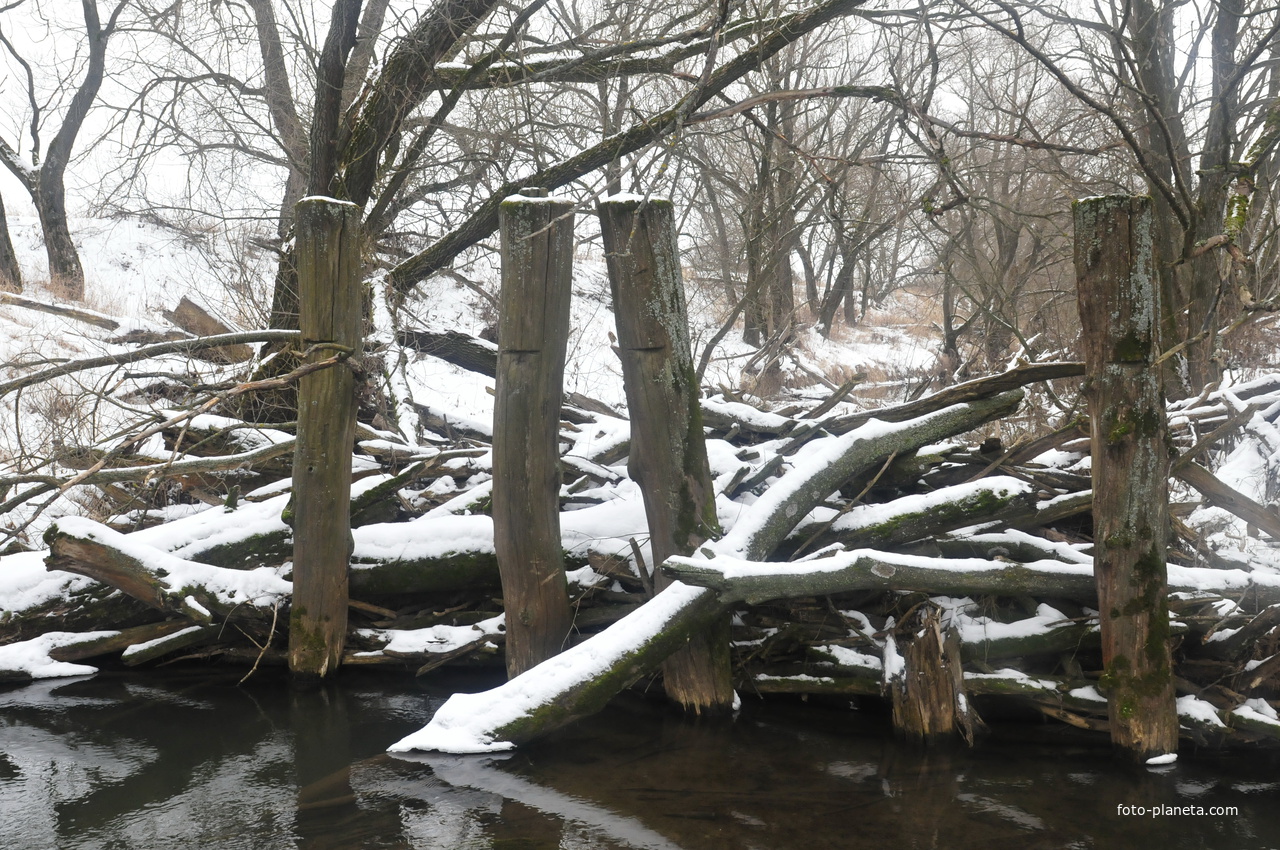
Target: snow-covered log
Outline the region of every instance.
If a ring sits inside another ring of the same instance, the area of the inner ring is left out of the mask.
[[[711,616],[728,608],[730,603],[709,590],[692,588],[678,580],[641,608],[589,640],[546,661],[496,689],[473,695],[456,695],[443,705],[426,727],[392,746],[391,751],[436,750],[451,752],[477,752],[513,748],[599,710],[622,689],[654,670]],[[841,437],[808,444],[794,458],[794,468],[749,508],[726,537],[704,548],[760,559],[770,553],[806,514],[850,477],[869,468],[897,452],[906,452],[973,428],[1016,409],[1023,395],[1018,390],[992,398],[946,408],[907,423],[888,425],[874,421]]]
[[[1006,476],[996,476],[971,483],[947,487],[928,493],[901,497],[889,503],[856,506],[822,524],[800,526],[794,536],[805,541],[810,551],[835,543],[841,543],[853,547],[889,548],[925,538],[932,538],[953,530],[986,522],[1034,516],[1037,509],[1034,486],[1024,481]]]
[[[764,559],[809,512],[849,479],[884,462],[891,455],[913,451],[923,446],[972,429],[1016,410],[1024,395],[1019,389],[996,396],[941,409],[908,422],[891,424],[873,420],[841,436],[808,443],[793,459],[793,468],[763,494],[714,548],[719,552],[731,553],[750,559]]]
[[[219,619],[270,619],[275,606],[291,593],[291,584],[280,577],[277,570],[262,568],[250,571],[232,570],[185,560],[133,540],[100,524],[84,518],[65,517],[51,525],[44,538],[51,551],[46,563],[48,570],[61,570],[87,576],[110,586],[158,610],[184,616],[198,623],[212,623],[216,614]]]
[[[1274,540],[1280,541],[1280,515],[1224,483],[1203,467],[1193,462],[1188,462],[1175,467],[1174,474],[1201,493],[1211,504],[1229,511],[1262,531]]]
[[[1043,596],[1089,601],[1096,596],[1091,566],[1050,560],[1019,564],[999,560],[932,558],[866,549],[857,549],[807,561],[780,563],[762,562],[719,556],[713,559],[671,558],[661,567],[666,574],[689,585],[711,588],[728,604],[743,602],[754,604],[776,599],[816,596],[862,590],[918,590],[958,596],[989,594]]]
[[[974,595],[1045,596],[1091,603],[1097,601],[1092,564],[1042,560],[1024,564],[977,558],[938,558],[858,548],[806,561],[781,563],[753,561],[720,555],[710,559],[671,558],[661,566],[664,572],[686,584],[714,589],[727,603],[759,604],[769,600],[826,595],[865,590],[919,591],[957,596]],[[1246,600],[1257,606],[1280,603],[1280,575],[1170,566],[1168,591],[1188,593],[1208,591]]]

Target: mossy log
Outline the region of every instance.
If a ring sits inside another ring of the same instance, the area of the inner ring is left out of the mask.
[[[180,651],[216,641],[224,632],[223,625],[194,625],[189,622],[169,621],[177,627],[166,634],[151,639],[137,640],[123,650],[121,659],[123,664],[130,667],[139,666],[159,659]]]
[[[1168,622],[1166,551],[1169,461],[1168,436],[1161,369],[1159,365],[1161,298],[1152,246],[1153,211],[1151,198],[1116,195],[1076,201],[1072,206],[1075,231],[1075,265],[1082,346],[1088,371],[1085,389],[1092,421],[1091,441],[1095,559],[1103,649],[1104,673],[1112,740],[1117,749],[1136,762],[1176,751],[1178,732]]]
[[[669,199],[624,199],[604,200],[598,208],[618,331],[616,351],[621,362],[631,424],[631,452],[628,464],[629,477],[641,487],[653,560],[659,562],[671,555],[688,555],[709,540],[720,536],[715,494],[706,449],[697,378],[691,353],[674,207]],[[697,633],[663,665],[663,685],[668,697],[689,711],[728,714],[734,702],[729,651],[729,618],[722,614]],[[661,575],[654,576],[654,587],[662,590],[670,581]]]
[[[850,547],[891,548],[983,522],[1004,522],[1006,518],[1019,520],[1036,513],[1037,501],[1032,485],[1007,477],[994,477],[969,485],[960,485],[917,496],[907,496],[886,504],[856,507],[815,528],[811,525],[801,526],[793,538],[804,539],[807,550],[816,550],[837,542]]]
[[[289,585],[271,574],[261,576],[247,586],[254,587],[252,597],[240,589],[246,573],[188,561],[136,542],[104,526],[83,518],[65,518],[50,525],[44,540],[51,550],[45,564],[50,571],[61,570],[87,576],[117,589],[157,610],[186,617],[197,623],[212,623],[215,615],[221,619],[271,619],[274,605]],[[229,589],[209,589],[213,584]]]
[[[0,617],[0,644],[26,640],[48,632],[57,630],[73,632],[123,629],[154,622],[161,616],[151,607],[108,586],[95,582],[83,582],[89,586],[73,589],[69,587],[56,597],[22,610],[4,612]],[[82,582],[77,576],[73,581]]]
[[[1023,397],[1020,389],[995,396],[938,410],[911,421],[890,425],[880,422],[872,422],[832,440],[809,444],[793,458],[794,469],[769,488],[716,547],[716,551],[731,552],[752,560],[767,557],[808,513],[852,477],[881,464],[893,454],[913,451],[923,446],[979,427],[987,422],[1010,414],[1017,409]]]
[[[159,622],[118,630],[106,636],[92,637],[82,641],[63,644],[50,650],[49,657],[57,661],[70,662],[78,661],[127,650],[130,646],[163,638],[190,627],[192,622],[183,620],[165,620]]]
[[[726,602],[756,604],[771,600],[825,595],[866,590],[920,591],[933,594],[1050,597],[1096,604],[1093,568],[1087,563],[1071,564],[1055,560],[1042,560],[1024,564],[978,558],[949,559],[858,549],[808,561],[786,563],[756,562],[724,556],[706,559],[672,557],[661,566],[664,572],[683,583],[715,590]],[[1270,575],[1253,575],[1237,570],[1178,568],[1171,570],[1169,593],[1210,591],[1261,605],[1280,603],[1280,580]]]
[[[808,561],[786,563],[754,562],[719,556],[713,559],[671,558],[661,567],[666,574],[689,585],[711,588],[727,603],[745,602],[753,605],[776,599],[795,598],[867,590],[911,590],[950,595],[1018,595],[1055,597],[1089,602],[1097,597],[1091,566],[1075,565],[1054,561],[1039,561],[1024,565],[985,559],[940,559],[860,549]]]

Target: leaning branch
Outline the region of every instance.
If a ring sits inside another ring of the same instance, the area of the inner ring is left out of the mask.
[[[95,368],[123,365],[167,354],[182,353],[238,344],[278,341],[284,342],[300,340],[300,332],[290,330],[261,330],[248,332],[241,332],[155,344],[127,352],[68,362],[0,384],[0,397],[21,389],[55,378]]]
[[[705,103],[785,47],[835,18],[851,14],[867,0],[829,0],[818,7],[791,17],[778,25],[752,49],[744,50],[714,73],[706,85],[697,91],[693,104],[682,102],[649,119],[638,122],[625,131],[610,137],[573,157],[522,179],[504,184],[456,228],[424,250],[400,263],[389,272],[388,279],[399,292],[407,291],[431,274],[442,268],[460,253],[497,229],[499,208],[504,198],[527,186],[555,189],[594,171],[619,157],[632,153],[669,135],[680,128],[690,109]]]

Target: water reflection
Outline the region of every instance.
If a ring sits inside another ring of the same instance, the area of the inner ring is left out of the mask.
[[[411,682],[351,677],[341,686],[299,691],[266,676],[243,687],[201,671],[172,676],[102,675],[91,679],[46,681],[0,691],[0,847],[15,850],[171,850],[175,848],[297,850],[464,848],[699,850],[706,848],[964,848],[968,847],[1089,848],[1155,843],[1167,848],[1280,848],[1280,818],[1271,810],[1280,788],[1273,756],[1243,755],[1190,758],[1161,773],[1123,769],[1112,762],[1106,749],[1059,728],[999,725],[1000,734],[968,749],[912,750],[884,740],[882,720],[815,705],[749,704],[736,722],[697,724],[636,698],[549,741],[502,757],[388,756],[381,749],[419,726],[446,694]],[[1117,806],[1236,806],[1236,815],[1144,817],[1117,814]]]

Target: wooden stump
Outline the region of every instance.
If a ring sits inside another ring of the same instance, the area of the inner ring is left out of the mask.
[[[642,488],[655,566],[673,555],[687,555],[720,533],[703,432],[698,386],[690,349],[687,316],[672,203],[664,198],[641,200],[605,200],[599,210],[617,324],[619,350],[631,422],[631,450],[628,472]],[[729,651],[729,618],[721,613],[692,635],[686,648],[673,655],[663,666],[663,680],[668,696],[694,712],[731,710],[733,701]],[[660,572],[654,579],[659,591],[673,581]]]
[[[290,670],[296,675],[322,677],[336,672],[342,656],[347,622],[349,557],[352,550],[349,514],[356,406],[354,375],[345,363],[304,376],[299,383],[298,425],[293,473],[294,541],[293,593],[288,656]],[[310,360],[324,359],[342,351],[352,352],[360,350],[362,325],[359,245],[360,209],[353,204],[313,196],[295,205],[302,342]]]
[[[964,694],[960,641],[955,631],[943,629],[940,610],[930,604],[915,610],[900,636],[888,639],[885,650],[884,685],[889,692],[894,730],[905,738],[925,742],[952,738],[958,731],[972,744],[973,719]]]
[[[501,205],[502,282],[493,441],[493,512],[495,543],[506,611],[506,653],[508,674],[513,677],[561,652],[572,623],[563,563],[559,518],[560,473],[558,443],[563,374],[569,328],[573,241],[572,203],[559,199],[512,196]]]
[[[1073,208],[1075,224],[1075,263],[1087,374],[1086,387],[1092,422],[1092,459],[1095,571],[1101,616],[1104,674],[1100,684],[1108,697],[1112,743],[1131,758],[1140,759],[1176,751],[1178,732],[1170,649],[1165,552],[1169,450],[1159,366],[1159,288],[1153,266],[1151,200],[1145,197],[1109,196],[1076,202]]]

